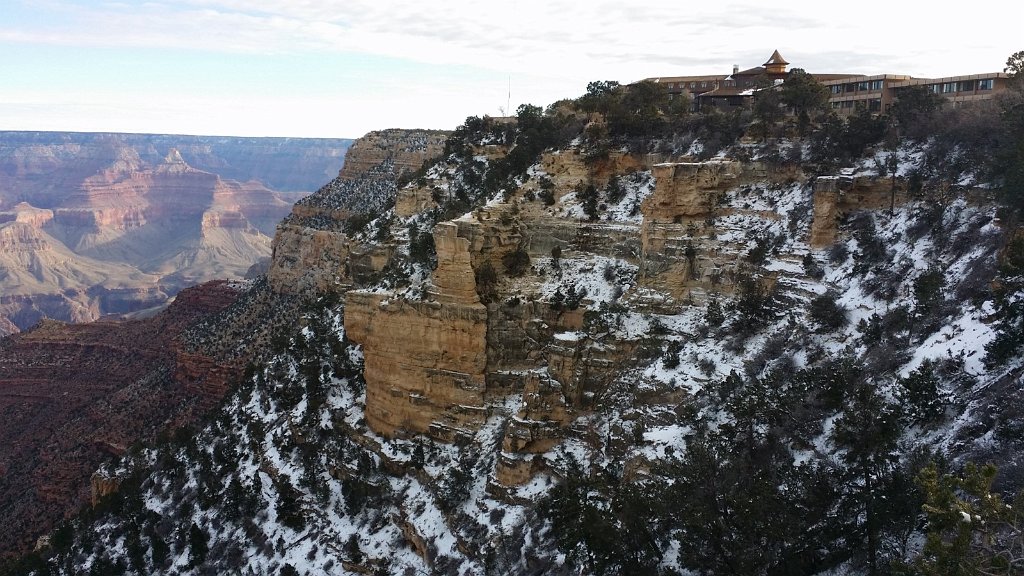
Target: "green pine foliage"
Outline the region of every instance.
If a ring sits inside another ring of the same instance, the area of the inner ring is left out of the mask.
[[[969,462],[960,474],[942,474],[934,464],[922,471],[917,480],[926,497],[923,509],[927,516],[927,539],[920,555],[908,570],[923,576],[1012,575],[1024,573],[1024,492],[1018,495],[1012,505],[1004,502],[1000,494],[992,491],[998,470],[992,465],[979,466]]]

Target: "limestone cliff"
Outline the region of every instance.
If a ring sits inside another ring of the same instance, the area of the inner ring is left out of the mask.
[[[481,424],[486,414],[485,391],[487,309],[478,298],[470,259],[470,241],[458,235],[458,226],[444,222],[435,228],[438,263],[431,301],[413,301],[399,297],[354,291],[347,293],[345,324],[348,337],[364,344],[367,423],[375,430],[388,436],[429,432],[436,437],[448,440],[468,434]]]
[[[628,308],[664,313],[704,300],[710,294],[730,295],[736,284],[756,267],[759,250],[770,251],[783,226],[800,226],[802,183],[790,172],[772,172],[759,163],[719,160],[704,162],[665,162],[663,157],[616,154],[598,162],[586,161],[571,148],[542,156],[538,170],[510,195],[432,228],[437,264],[421,286],[392,291],[349,291],[346,297],[345,334],[362,345],[366,364],[366,422],[373,431],[392,438],[424,433],[441,440],[470,439],[495,409],[509,417],[495,474],[499,486],[521,484],[546,466],[531,455],[547,452],[566,438],[571,422],[595,409],[594,403],[644,346],[645,335],[609,325],[603,308],[617,299]],[[399,191],[394,217],[410,223],[436,207],[437,195],[426,192],[447,185],[442,172],[427,187],[414,183]],[[619,192],[610,192],[593,220],[578,211],[585,186],[610,190],[614,180]],[[805,272],[797,266],[759,272],[769,287],[783,283],[797,291]],[[509,257],[528,258],[528,268],[511,274]],[[545,189],[552,190],[553,208],[535,199]],[[517,409],[501,408],[509,397],[523,397]],[[778,254],[777,259],[798,262],[802,254]],[[616,295],[611,289],[618,280],[626,286]],[[662,401],[675,403],[679,397],[668,393]],[[566,307],[566,297],[579,299]]]

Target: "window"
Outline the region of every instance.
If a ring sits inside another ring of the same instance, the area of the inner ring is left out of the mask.
[[[838,109],[840,106],[840,102],[836,101],[832,101],[831,104],[832,109]]]
[[[860,91],[867,91],[868,89],[869,83],[865,81],[863,81],[857,83],[857,90]]]
[[[830,92],[833,94],[840,94],[842,91],[842,85],[834,85],[830,86]]]
[[[696,88],[696,82],[691,82],[690,84],[690,88]]]
[[[882,90],[883,81],[881,80],[875,80],[870,82],[870,89],[873,91],[877,91]]]
[[[846,109],[853,108],[854,106],[854,101],[850,100],[851,101],[844,101],[841,103],[841,107]]]
[[[702,81],[701,83],[701,87],[704,88],[708,87],[707,86],[707,82],[706,81]]]
[[[872,99],[868,101],[868,110],[871,112],[881,112],[881,99]]]
[[[965,81],[960,82],[959,91],[970,92],[974,91],[975,87],[975,81],[971,80]]]
[[[983,79],[978,81],[978,90],[993,90],[993,79]]]
[[[957,89],[957,83],[952,82],[950,83],[946,83],[942,85],[942,93],[955,93]]]
[[[856,84],[850,83],[843,85],[844,92],[855,92],[856,88]]]
[[[941,85],[937,84],[933,84],[928,86],[929,91],[933,93],[937,94],[941,93]]]

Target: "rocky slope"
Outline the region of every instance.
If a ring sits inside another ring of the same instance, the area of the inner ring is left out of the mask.
[[[254,262],[270,254],[270,239],[279,220],[289,212],[294,201],[315,188],[342,163],[348,140],[258,139],[148,135],[1,132],[0,137],[0,257],[0,315],[5,319],[0,334],[27,328],[43,317],[77,322],[95,319],[105,314],[132,312],[161,304],[182,288],[212,278],[239,278]]]
[[[133,443],[148,439],[168,428],[193,421],[207,407],[216,403],[226,390],[225,376],[218,379],[218,370],[240,371],[240,367],[205,359],[188,349],[180,336],[191,325],[226,308],[239,297],[239,289],[221,281],[183,290],[169,308],[147,320],[69,324],[46,320],[32,330],[0,340],[0,501],[0,514],[6,520],[0,528],[0,549],[7,553],[32,547],[37,537],[90,498],[89,476],[106,457],[124,453]]]
[[[350,255],[348,235],[355,229],[350,225],[346,227],[348,217],[355,214],[373,214],[394,201],[397,191],[397,180],[419,170],[425,161],[440,154],[448,133],[441,131],[407,130],[395,129],[369,133],[354,143],[347,153],[345,165],[337,176],[316,193],[299,201],[289,215],[280,225],[274,238],[272,259],[268,277],[275,290],[282,293],[298,293],[329,290],[337,281],[361,270],[379,271],[389,257],[372,245]]]
[[[317,297],[286,317],[268,355],[196,436],[152,447],[106,465],[100,473],[122,487],[54,534],[40,556],[24,561],[39,574],[104,570],[192,575],[243,566],[252,572],[298,574],[859,573],[928,567],[942,551],[924,542],[979,529],[972,515],[1006,518],[975,542],[1014,546],[1013,515],[985,490],[1020,490],[1021,339],[1012,340],[1021,299],[1023,249],[1009,208],[997,204],[991,185],[975,186],[978,165],[952,175],[936,140],[902,143],[900,169],[885,173],[885,152],[861,147],[855,156],[830,156],[815,139],[741,140],[698,160],[692,133],[608,144],[603,117],[582,112],[522,108],[517,123],[470,119],[444,142],[442,157],[401,188],[386,180],[388,156],[305,200],[279,229],[268,279],[274,294]],[[969,460],[995,462],[1001,475],[955,484]],[[782,161],[780,148],[800,157]]]

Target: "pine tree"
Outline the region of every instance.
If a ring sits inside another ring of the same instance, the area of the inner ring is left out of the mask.
[[[842,415],[836,422],[832,437],[837,447],[841,450],[840,459],[847,467],[849,484],[844,506],[852,511],[853,524],[850,531],[865,544],[869,573],[874,575],[879,573],[881,566],[878,555],[880,550],[880,536],[886,521],[884,500],[880,498],[897,462],[897,441],[901,432],[895,407],[890,404],[869,384],[861,383],[852,395]]]
[[[1024,492],[1018,495],[1013,506],[1005,504],[999,494],[992,493],[992,486],[997,474],[997,468],[990,464],[981,467],[969,462],[961,475],[940,474],[934,464],[922,471],[918,478],[918,483],[926,494],[926,502],[923,507],[928,519],[926,543],[915,564],[920,574],[928,576],[963,576],[979,574],[1013,575],[1024,571]]]
[[[724,313],[720,304],[716,296],[712,295],[709,299],[707,303],[704,319],[708,326],[715,327],[721,326],[725,319]]]
[[[188,536],[190,552],[190,566],[195,567],[199,566],[205,561],[208,551],[208,541],[209,537],[205,531],[194,522],[190,525]]]
[[[934,374],[934,363],[927,360],[905,378],[901,378],[897,381],[900,388],[900,397],[904,402],[907,416],[912,423],[927,425],[936,421],[943,415],[949,402],[948,396],[940,389],[938,377]]]

